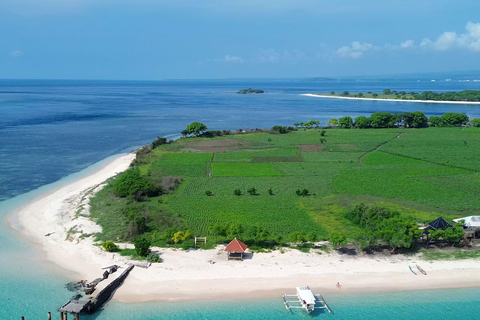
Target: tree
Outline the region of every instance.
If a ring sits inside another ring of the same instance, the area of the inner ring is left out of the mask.
[[[343,91],[342,95],[345,96],[349,96],[350,95],[349,91]]]
[[[248,189],[247,192],[251,195],[257,195],[257,191],[255,187],[252,187]]]
[[[480,127],[480,120],[479,118],[475,118],[470,121],[470,122],[473,127]]]
[[[378,94],[377,93],[373,93],[372,96],[373,98],[377,98],[378,96]]]
[[[414,128],[420,128],[427,127],[428,125],[428,120],[424,113],[420,111],[413,111],[415,112],[411,112],[413,120],[410,126]]]
[[[308,124],[307,122],[308,127],[312,127],[313,126],[318,127],[320,123],[320,121],[318,120],[309,120]]]
[[[416,111],[412,112],[408,112],[404,113],[404,126],[407,127],[420,128],[428,126],[428,120],[424,113],[420,111]]]
[[[331,91],[331,95],[335,95],[335,91]]]
[[[371,127],[376,128],[385,128],[392,127],[394,123],[393,116],[391,113],[387,112],[374,112],[370,117],[370,123]]]
[[[383,92],[385,95],[389,95],[393,93],[392,92],[390,89],[384,89]]]
[[[370,125],[370,119],[364,116],[360,116],[356,118],[354,124],[356,128],[368,128]]]
[[[406,117],[411,113],[395,113],[394,115],[393,113],[392,121],[399,127],[404,123],[405,117]]]
[[[459,127],[468,123],[468,116],[464,114],[460,113],[453,113],[449,112],[444,114],[441,117],[443,121],[443,123],[447,126],[452,126]]]
[[[451,228],[447,228],[445,231],[444,236],[445,240],[452,243],[453,245],[460,242],[463,238],[464,234],[463,226],[461,223],[457,223]]]
[[[234,195],[241,196],[239,195],[243,195],[242,194],[241,190],[237,188],[237,189],[234,190]]]
[[[353,127],[353,119],[349,116],[346,116],[339,118],[338,123],[339,123],[339,127],[344,128],[349,128]]]
[[[217,243],[217,237],[220,236],[226,236],[227,229],[227,225],[221,223],[217,223],[209,227],[209,233],[215,235],[215,243]]]
[[[179,242],[184,240],[185,234],[183,231],[179,231],[177,232],[176,232],[172,238],[173,242],[174,240],[175,246],[179,243]]]
[[[430,126],[435,127],[442,127],[444,126],[444,122],[442,118],[438,116],[431,116],[429,119]]]
[[[193,122],[187,126],[186,131],[191,135],[198,136],[200,135],[207,130],[207,126],[204,124],[200,122]]]
[[[328,127],[329,126],[333,126],[333,127],[338,125],[339,121],[337,119],[333,118],[331,120],[330,118],[327,122]]]
[[[136,253],[140,256],[145,257],[150,253],[150,248],[151,244],[149,240],[143,237],[138,237],[134,242],[135,249]]]
[[[361,98],[362,97],[364,96],[363,93],[358,93],[356,96]]]

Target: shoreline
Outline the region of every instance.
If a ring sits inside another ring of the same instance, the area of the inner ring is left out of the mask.
[[[350,97],[334,96],[315,94],[309,93],[305,93],[307,94],[300,94],[303,96],[322,98],[342,99],[353,100],[377,101],[387,101],[402,102],[425,103],[449,104],[463,104],[480,105],[480,102],[468,101],[445,101],[423,100],[413,100],[391,99],[384,99],[372,98]]]
[[[154,264],[147,269],[138,267],[133,270],[122,287],[117,290],[113,300],[131,303],[149,301],[169,301],[241,299],[280,297],[282,293],[293,292],[298,285],[308,285],[317,293],[343,292],[348,293],[402,291],[472,287],[480,287],[480,280],[477,276],[480,266],[477,259],[449,261],[422,261],[418,255],[411,256],[397,255],[393,256],[380,254],[351,256],[317,251],[303,253],[295,249],[256,254],[242,262],[227,260],[223,244],[211,250],[187,250],[168,248],[151,248],[163,258],[164,263]],[[8,221],[18,233],[43,251],[42,257],[56,265],[54,270],[62,269],[61,273],[74,280],[92,280],[101,274],[101,268],[114,264],[125,267],[131,260],[116,253],[108,253],[94,243],[92,234],[102,229],[88,218],[88,199],[102,187],[104,181],[118,173],[127,169],[135,154],[128,154],[114,159],[97,170],[35,198],[14,212]],[[418,262],[429,275],[414,275],[408,270],[409,265],[415,266]],[[336,288],[337,281],[341,283],[342,290]],[[123,248],[131,244],[118,244]]]

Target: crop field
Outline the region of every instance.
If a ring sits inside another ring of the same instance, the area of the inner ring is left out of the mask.
[[[279,176],[283,174],[280,171],[276,170],[274,166],[270,163],[212,163],[212,172],[213,176],[230,176],[234,177],[241,176],[253,176],[257,177],[270,176]]]
[[[238,224],[244,227],[261,226],[277,234],[287,235],[296,232],[315,232],[320,239],[327,239],[331,233],[339,233],[351,238],[359,228],[345,218],[345,213],[358,203],[377,204],[413,217],[419,222],[430,221],[442,216],[447,220],[480,212],[480,128],[430,128],[420,129],[327,129],[323,137],[320,129],[301,130],[283,134],[256,133],[233,135],[209,139],[203,138],[188,138],[153,150],[139,167],[144,176],[183,176],[183,181],[174,192],[150,199],[147,206],[151,216],[156,216],[156,210],[163,213],[159,217],[176,216],[181,222],[182,228],[191,230],[198,235],[209,235],[209,228],[216,223]],[[105,201],[99,201],[92,209],[103,212],[102,203],[107,202],[115,210],[121,207],[112,197],[103,195]],[[296,193],[305,189],[308,195],[300,196]],[[256,188],[255,196],[249,193],[250,188]],[[240,190],[240,195],[233,194],[236,189]],[[106,234],[113,234],[104,228]]]

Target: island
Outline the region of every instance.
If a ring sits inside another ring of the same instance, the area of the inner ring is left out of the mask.
[[[266,129],[208,131],[206,124],[195,122],[185,128],[185,138],[172,141],[160,137],[131,154],[119,156],[99,169],[86,171],[86,175],[30,202],[18,211],[18,225],[24,235],[39,244],[46,253],[46,258],[61,266],[74,280],[95,279],[104,267],[115,265],[126,269],[130,264],[138,265],[115,296],[115,300],[132,301],[249,298],[252,291],[263,297],[278,297],[280,291],[300,283],[322,288],[323,293],[338,292],[338,280],[343,284],[342,290],[350,292],[368,290],[404,290],[480,286],[478,260],[480,252],[470,241],[479,235],[467,225],[480,206],[478,194],[478,169],[480,165],[479,128],[469,124],[473,121],[455,114],[444,114],[442,123],[449,126],[423,128],[412,123],[426,123],[423,114],[404,114],[401,121],[392,123],[389,113],[379,112],[363,119],[343,117],[325,124],[315,120],[301,119],[291,126],[276,126]],[[248,247],[245,262],[229,260],[225,248],[235,238]],[[360,129],[361,120],[370,124]]]
[[[249,89],[243,89],[235,93],[242,94],[253,94],[264,93],[264,90],[248,88]]]
[[[334,91],[327,93],[303,94],[306,96],[329,98],[374,100],[414,102],[439,103],[470,104],[480,104],[480,90],[466,90],[458,92],[450,91],[452,92],[441,92],[425,91],[421,93],[401,91],[387,89],[385,89],[380,93],[369,91],[367,92],[353,93],[346,91],[338,93]]]

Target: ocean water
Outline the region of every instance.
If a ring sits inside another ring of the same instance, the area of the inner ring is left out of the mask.
[[[68,281],[54,265],[42,259],[37,248],[19,237],[6,221],[7,214],[36,197],[92,170],[105,158],[130,151],[153,140],[157,135],[173,138],[192,121],[202,121],[211,129],[262,128],[316,119],[324,123],[332,117],[368,115],[376,111],[404,112],[420,110],[430,116],[451,112],[463,112],[472,117],[480,117],[480,106],[324,99],[300,96],[301,93],[340,91],[347,90],[351,92],[378,91],[388,88],[393,90],[418,91],[431,90],[436,91],[480,89],[480,83],[471,81],[421,81],[404,79],[400,80],[367,80],[323,81],[277,80],[167,81],[149,82],[107,81],[0,81],[0,257],[0,319],[19,319],[22,315],[29,319],[43,319],[48,311],[54,311],[72,295],[62,287]],[[410,318],[435,319],[461,319],[480,311],[478,289],[457,289],[381,294],[333,294],[326,297],[335,313],[335,319],[376,319],[387,316],[396,319]],[[305,314],[298,312],[287,314],[280,299],[269,300],[173,303],[128,304],[111,301],[104,310],[86,319],[285,319],[304,318]],[[231,92],[248,87],[264,89],[267,93],[259,95],[238,95]],[[319,313],[319,317],[332,317]]]

